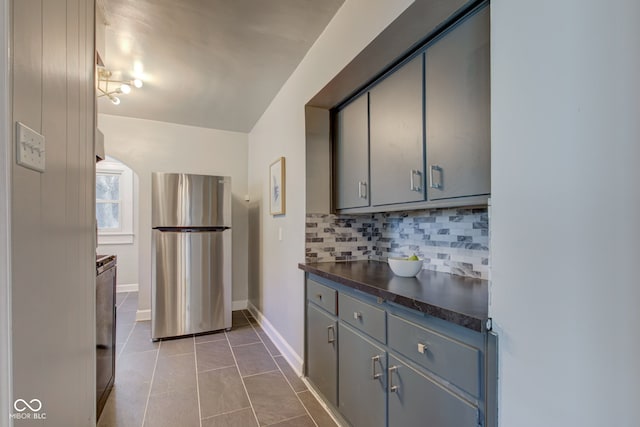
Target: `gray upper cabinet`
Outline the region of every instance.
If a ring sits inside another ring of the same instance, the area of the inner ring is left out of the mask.
[[[427,199],[433,200],[490,194],[490,75],[489,8],[485,7],[464,20],[446,33],[426,50],[425,69],[425,110],[427,179],[428,177]]]
[[[423,142],[423,55],[419,55],[391,74],[370,90],[370,147],[371,169],[371,201],[374,206],[420,201],[424,201]]]
[[[335,201],[337,209],[364,207],[369,206],[369,139],[368,116],[368,94],[365,93],[343,108],[336,115],[336,137],[335,152],[336,196]]]

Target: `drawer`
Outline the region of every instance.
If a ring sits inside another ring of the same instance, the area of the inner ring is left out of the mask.
[[[347,295],[340,293],[338,297],[339,303],[339,316],[341,320],[364,332],[382,343],[386,343],[386,312],[383,310],[367,303],[361,301]]]
[[[307,290],[306,288],[307,300],[312,302],[321,307],[333,315],[337,315],[337,301],[336,303],[337,295],[337,291],[308,278],[306,282]]]
[[[389,347],[421,366],[433,372],[447,381],[476,397],[480,397],[480,374],[481,354],[480,350],[461,342],[444,336],[436,332],[405,320],[397,316],[390,314],[388,319],[389,339]]]

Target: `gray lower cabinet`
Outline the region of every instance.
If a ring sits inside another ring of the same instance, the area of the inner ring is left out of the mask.
[[[339,323],[339,368],[339,411],[353,427],[384,427],[386,423],[386,375],[387,355],[386,351],[369,339],[344,324]]]
[[[307,303],[306,336],[307,347],[306,352],[306,376],[313,382],[317,388],[324,396],[326,400],[332,404],[337,406],[337,375],[338,339],[337,321],[335,317],[331,316],[311,303]]]
[[[387,302],[378,300],[342,285],[311,274],[306,281],[307,302],[305,372],[310,382],[332,408],[352,427],[394,427],[417,426],[440,427],[496,427],[497,341],[490,339],[486,332],[481,333]]]
[[[426,129],[427,197],[429,201],[490,194],[490,68],[489,15],[489,6],[485,8],[466,18],[427,48],[425,62],[425,125]]]
[[[424,201],[423,150],[423,55],[418,55],[372,88],[369,93],[370,111],[371,203],[375,206],[386,205],[410,202]]]
[[[369,206],[370,195],[369,190],[369,159],[368,94],[365,93],[340,110],[336,115],[335,173],[336,177],[335,189],[336,195],[336,208],[341,209],[363,207]]]
[[[389,426],[468,427],[476,427],[480,425],[478,408],[472,404],[455,395],[423,373],[410,367],[395,357],[390,355],[388,372],[389,390]]]

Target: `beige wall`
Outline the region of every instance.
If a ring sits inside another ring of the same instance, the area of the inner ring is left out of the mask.
[[[46,137],[46,172],[40,173],[12,163],[11,174],[12,326],[13,386],[14,398],[41,400],[48,425],[91,426],[95,424],[95,267],[94,80],[94,3],[89,0],[49,0],[45,1],[20,0],[12,2],[13,30],[12,52],[13,56],[13,120],[22,122]],[[43,425],[42,421],[26,421],[15,424],[27,426]]]
[[[305,104],[394,19],[412,3],[408,0],[391,2],[382,0],[350,0],[344,4],[275,98],[249,135],[250,235],[251,246],[250,277],[250,301],[268,322],[265,327],[279,343],[288,359],[299,369],[302,363],[303,349],[303,274],[296,265],[304,261],[305,241],[305,164]],[[278,217],[269,216],[268,177],[269,164],[281,156],[286,157],[286,215]],[[282,240],[277,239],[281,228]]]
[[[139,310],[141,314],[150,309],[151,261],[151,173],[156,171],[161,172],[176,172],[231,176],[233,199],[232,207],[233,283],[233,299],[237,305],[245,303],[247,299],[247,207],[243,197],[247,194],[247,135],[242,133],[216,130],[147,120],[99,114],[99,127],[105,136],[105,150],[107,154],[125,163],[137,173],[139,182],[138,219],[139,259]]]

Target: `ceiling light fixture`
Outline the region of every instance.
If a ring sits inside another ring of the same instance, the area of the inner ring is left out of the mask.
[[[98,97],[106,97],[115,105],[119,105],[121,101],[117,95],[122,94],[129,94],[131,91],[133,86],[140,89],[143,85],[143,81],[139,79],[127,80],[118,80],[112,79],[112,72],[102,67],[98,67],[98,83],[97,88],[99,92]]]

